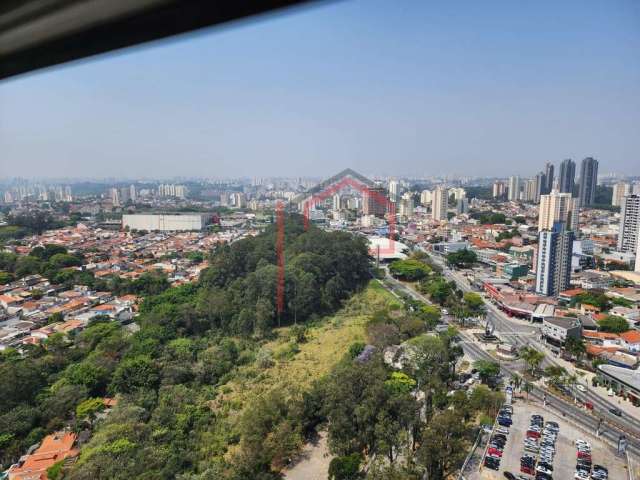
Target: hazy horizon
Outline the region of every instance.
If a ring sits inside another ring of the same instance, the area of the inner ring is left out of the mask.
[[[637,174],[640,155],[640,3],[632,1],[576,1],[523,4],[504,1],[437,3],[350,0],[324,4],[171,41],[135,49],[0,82],[0,173],[1,177],[107,178],[236,177],[327,177],[349,167],[367,175],[393,175],[401,177],[534,175],[548,160],[557,166],[566,157],[578,162],[589,155],[600,161],[600,173]]]

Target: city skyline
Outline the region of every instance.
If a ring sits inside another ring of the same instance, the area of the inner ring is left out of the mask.
[[[158,176],[325,176],[347,165],[360,171],[382,175],[534,175],[548,160],[558,166],[565,157],[577,163],[591,155],[613,172],[633,173],[638,151],[640,61],[637,56],[640,34],[636,27],[640,12],[636,2],[596,3],[538,3],[524,7],[498,2],[491,9],[469,3],[456,6],[414,4],[398,7],[378,2],[353,1],[326,4],[204,35],[198,35],[17,78],[0,84],[0,144],[3,154],[1,176],[39,175],[57,178],[61,173],[96,177],[147,176],[151,170]]]

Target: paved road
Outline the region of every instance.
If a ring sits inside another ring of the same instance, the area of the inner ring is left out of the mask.
[[[532,397],[542,400],[546,394],[547,406],[591,432],[596,432],[600,417],[602,418],[601,435],[615,445],[621,435],[625,435],[629,442],[629,452],[635,455],[640,455],[640,422],[629,417],[622,420],[608,411],[613,405],[590,391],[585,394],[594,405],[594,412],[590,413],[534,384],[533,389],[530,393]],[[510,321],[490,310],[489,313],[495,321],[497,334],[501,328],[507,333],[518,333],[512,336],[512,343],[519,347],[535,343],[530,337],[536,335],[534,327]],[[461,332],[461,345],[465,353],[474,360],[482,359],[496,361],[493,357],[476,344],[477,340],[471,335]],[[431,303],[428,298],[403,284],[392,277],[388,274],[384,280],[385,286],[396,293],[400,292],[417,300],[427,303]],[[522,366],[521,362],[500,362],[503,373],[509,376],[519,373]],[[551,364],[556,363],[548,356],[545,361]],[[444,320],[449,324],[449,320],[445,315]]]

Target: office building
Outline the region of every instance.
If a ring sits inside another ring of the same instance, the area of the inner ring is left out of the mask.
[[[539,233],[536,274],[536,293],[541,295],[557,297],[559,293],[569,288],[570,284],[572,253],[572,248],[574,237],[574,233],[566,229],[564,223],[560,222],[556,222],[551,230],[544,230]]]
[[[373,215],[377,217],[384,217],[387,211],[387,205],[388,199],[386,195],[386,188],[377,186],[379,187],[370,187],[365,189],[363,195],[363,215]]]
[[[493,198],[502,198],[505,196],[506,190],[506,186],[504,182],[500,181],[495,181],[493,185],[493,190],[492,194]]]
[[[612,206],[622,206],[623,200],[626,195],[631,195],[632,191],[631,184],[623,182],[615,183],[613,187],[612,200]]]
[[[520,180],[518,176],[512,176],[509,178],[508,197],[508,201],[518,201],[520,198]]]
[[[570,159],[566,159],[561,162],[560,168],[560,172],[558,184],[558,190],[562,193],[569,193],[573,194],[575,179],[575,163]]]
[[[598,166],[598,161],[590,157],[586,157],[581,163],[578,198],[579,200],[579,206],[583,207],[593,205],[595,202],[595,193],[597,184]]]
[[[541,190],[540,194],[547,194],[551,192],[553,188],[554,178],[554,165],[548,161],[545,166],[545,170],[543,175],[544,177],[541,182]]]
[[[561,193],[554,190],[549,195],[541,195],[540,199],[538,231],[551,230],[555,222],[563,222],[568,230],[576,231],[579,216],[576,203],[576,199],[572,198],[571,193]]]
[[[210,222],[210,215],[204,214],[124,214],[122,217],[122,226],[131,230],[158,231],[195,231],[204,229],[206,225]]]
[[[637,249],[640,225],[640,195],[629,195],[623,198],[623,202],[621,206],[621,215],[618,239],[617,250],[621,252],[628,252],[635,253]]]
[[[433,193],[432,204],[432,213],[434,221],[440,221],[447,220],[448,194],[448,190],[442,186],[438,186]]]
[[[467,198],[466,197],[462,197],[457,200],[456,205],[456,210],[457,214],[464,214],[468,213],[469,209],[469,203]]]

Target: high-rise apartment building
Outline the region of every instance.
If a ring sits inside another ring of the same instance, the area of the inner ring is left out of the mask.
[[[561,162],[560,168],[560,172],[558,184],[558,190],[562,193],[573,193],[574,186],[575,180],[575,163],[570,159],[566,159]]]
[[[495,181],[493,185],[493,190],[492,194],[493,198],[503,198],[506,192],[506,186],[504,182],[500,181]]]
[[[509,178],[508,197],[508,201],[518,201],[520,198],[520,180],[518,176],[512,176]]]
[[[421,192],[420,199],[420,203],[424,206],[426,206],[432,202],[432,192],[429,190],[424,190]]]
[[[387,209],[387,202],[386,189],[383,187],[380,186],[376,187],[371,187],[364,190],[363,197],[363,215],[373,215],[377,217],[384,217]]]
[[[595,193],[597,184],[598,166],[598,161],[590,157],[583,159],[581,164],[579,186],[579,192],[578,196],[579,200],[579,206],[583,207],[595,204]]]
[[[456,205],[456,210],[457,214],[463,214],[468,213],[469,209],[469,203],[468,198],[464,197],[462,197],[457,200]]]
[[[545,166],[544,177],[540,185],[541,189],[541,194],[547,194],[551,192],[553,188],[554,178],[554,165],[548,161]]]
[[[409,193],[405,193],[400,200],[399,205],[399,214],[401,218],[407,219],[413,216],[414,212],[414,207],[413,196]]]
[[[612,200],[612,206],[622,206],[623,201],[624,197],[631,194],[632,192],[631,184],[623,182],[615,183],[613,187]]]
[[[432,205],[433,219],[437,221],[447,220],[448,194],[448,190],[442,186],[438,186],[433,193]]]
[[[137,199],[137,191],[136,186],[132,184],[129,188],[129,194],[131,201],[135,203]]]
[[[621,252],[636,252],[638,246],[640,223],[640,195],[629,195],[625,197],[621,206],[621,216],[618,239],[617,250]]]
[[[332,209],[335,211],[337,211],[341,209],[341,199],[340,194],[337,193],[333,195],[332,200]]]
[[[121,206],[121,202],[120,191],[118,188],[111,188],[109,192],[112,205],[115,206]]]
[[[541,195],[540,199],[538,231],[551,230],[556,222],[562,222],[566,225],[566,229],[574,231],[577,227],[578,215],[578,211],[576,203],[576,199],[572,198],[571,193],[561,193],[554,190],[549,195]]]
[[[522,199],[526,202],[536,203],[539,199],[540,181],[537,175],[535,178],[529,179],[524,183],[523,194]]]
[[[398,181],[394,180],[390,180],[389,183],[389,201],[396,203],[399,197],[399,185]]]
[[[574,235],[573,231],[567,230],[564,222],[556,222],[551,230],[546,230],[539,232],[539,239],[537,256],[536,277],[536,293],[541,295],[557,297],[560,292],[568,289],[570,285],[572,250]]]

